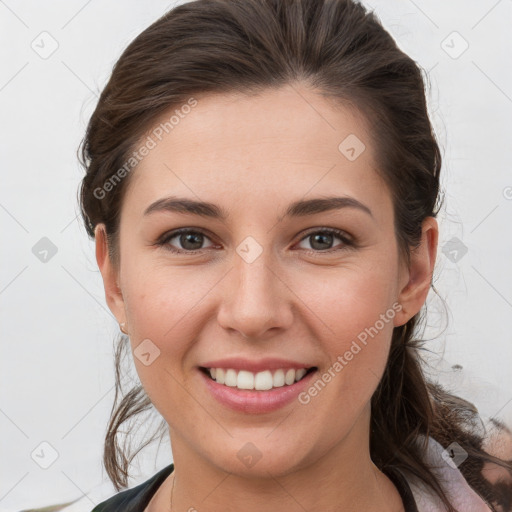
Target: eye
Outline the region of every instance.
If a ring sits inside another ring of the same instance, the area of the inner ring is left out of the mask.
[[[206,234],[199,230],[193,230],[189,228],[184,228],[170,232],[163,236],[157,243],[158,246],[162,246],[168,250],[175,253],[185,253],[198,252],[204,249],[200,246],[204,243],[204,239],[209,239]],[[173,247],[170,242],[175,239],[177,239],[177,243],[181,245],[182,249]]]
[[[164,235],[156,244],[174,253],[179,253],[188,254],[200,252],[206,248],[202,247],[205,239],[211,239],[200,229],[182,228],[170,232]],[[355,247],[355,242],[343,231],[333,228],[324,228],[311,231],[302,238],[300,243],[310,239],[313,249],[305,252],[312,253],[326,252],[330,253]],[[329,247],[335,238],[341,240],[343,246],[339,249]],[[175,244],[181,245],[181,248],[173,246],[170,242],[176,239]],[[213,247],[216,245],[212,244],[208,247]]]
[[[332,228],[322,228],[324,229],[309,232],[301,241],[301,242],[309,240],[314,250],[306,251],[310,253],[327,252],[334,252],[337,250],[343,250],[354,246],[355,244],[347,234],[340,230]],[[335,238],[337,238],[343,242],[341,249],[332,249],[330,246]]]

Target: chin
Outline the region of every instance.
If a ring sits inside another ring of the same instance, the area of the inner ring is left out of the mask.
[[[308,465],[306,460],[309,450],[306,450],[303,443],[288,443],[282,438],[277,437],[271,442],[268,437],[268,431],[260,436],[251,438],[247,436],[241,438],[235,437],[226,442],[225,449],[210,451],[209,456],[211,463],[222,471],[246,478],[257,478],[268,479],[270,475],[277,478],[285,476]]]

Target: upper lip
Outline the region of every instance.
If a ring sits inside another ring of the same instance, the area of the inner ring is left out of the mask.
[[[315,365],[301,363],[296,361],[278,358],[266,358],[258,360],[251,360],[238,357],[232,357],[230,358],[220,359],[206,362],[200,365],[201,367],[208,368],[219,368],[240,370],[244,370],[254,372],[258,372],[266,370],[285,369],[299,369],[304,368],[308,369]]]

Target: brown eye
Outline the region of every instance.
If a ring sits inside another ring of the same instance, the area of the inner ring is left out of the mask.
[[[336,238],[342,242],[342,250],[348,246],[353,246],[353,243],[343,231],[330,228],[310,232],[300,241],[308,241],[313,250],[309,250],[308,252],[331,252],[336,249],[332,249],[333,242]]]
[[[206,239],[210,240],[205,234],[200,231],[183,228],[185,229],[176,230],[165,235],[157,244],[164,247],[169,251],[179,253],[196,252],[204,249],[203,244]],[[182,246],[177,248],[170,242],[175,239],[177,240],[172,243]]]
[[[202,251],[208,247],[214,247],[213,243],[209,246],[203,247],[205,240],[211,240],[208,236],[200,230],[187,228],[172,231],[163,236],[157,244],[174,253],[192,254]],[[301,247],[310,253],[334,252],[356,246],[355,242],[343,231],[332,228],[326,228],[310,232],[299,242],[309,241],[311,249]],[[337,249],[332,247],[335,239],[342,241],[341,248]]]

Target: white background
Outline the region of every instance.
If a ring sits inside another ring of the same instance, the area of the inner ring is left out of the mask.
[[[114,382],[112,346],[119,329],[105,303],[101,279],[94,257],[94,248],[78,218],[77,189],[83,174],[75,154],[99,94],[118,56],[132,39],[173,5],[170,1],[56,0],[46,2],[2,0],[0,6],[1,65],[0,69],[1,147],[0,222],[4,239],[0,269],[1,358],[0,363],[0,510],[14,511],[82,497],[84,511],[114,493],[101,466],[103,438],[112,403]],[[512,418],[512,229],[511,119],[512,105],[511,36],[512,0],[457,0],[449,1],[373,0],[364,4],[372,7],[403,50],[430,73],[429,110],[443,153],[442,186],[446,193],[445,206],[440,215],[441,232],[434,284],[449,309],[431,292],[428,302],[428,346],[445,357],[435,370],[462,395],[473,400],[484,414]],[[158,450],[149,447],[138,461],[131,486],[144,480],[172,461],[168,442]],[[59,44],[54,54],[43,60],[30,45],[40,42],[44,30]],[[39,443],[48,442],[58,453],[58,459],[44,470],[30,457],[34,450],[51,454]],[[42,237],[50,238],[58,252],[44,264],[31,250]],[[458,261],[451,261],[443,249],[456,236],[468,250]],[[463,366],[462,372],[449,371],[454,363]],[[464,42],[455,31],[470,45],[457,59]]]

